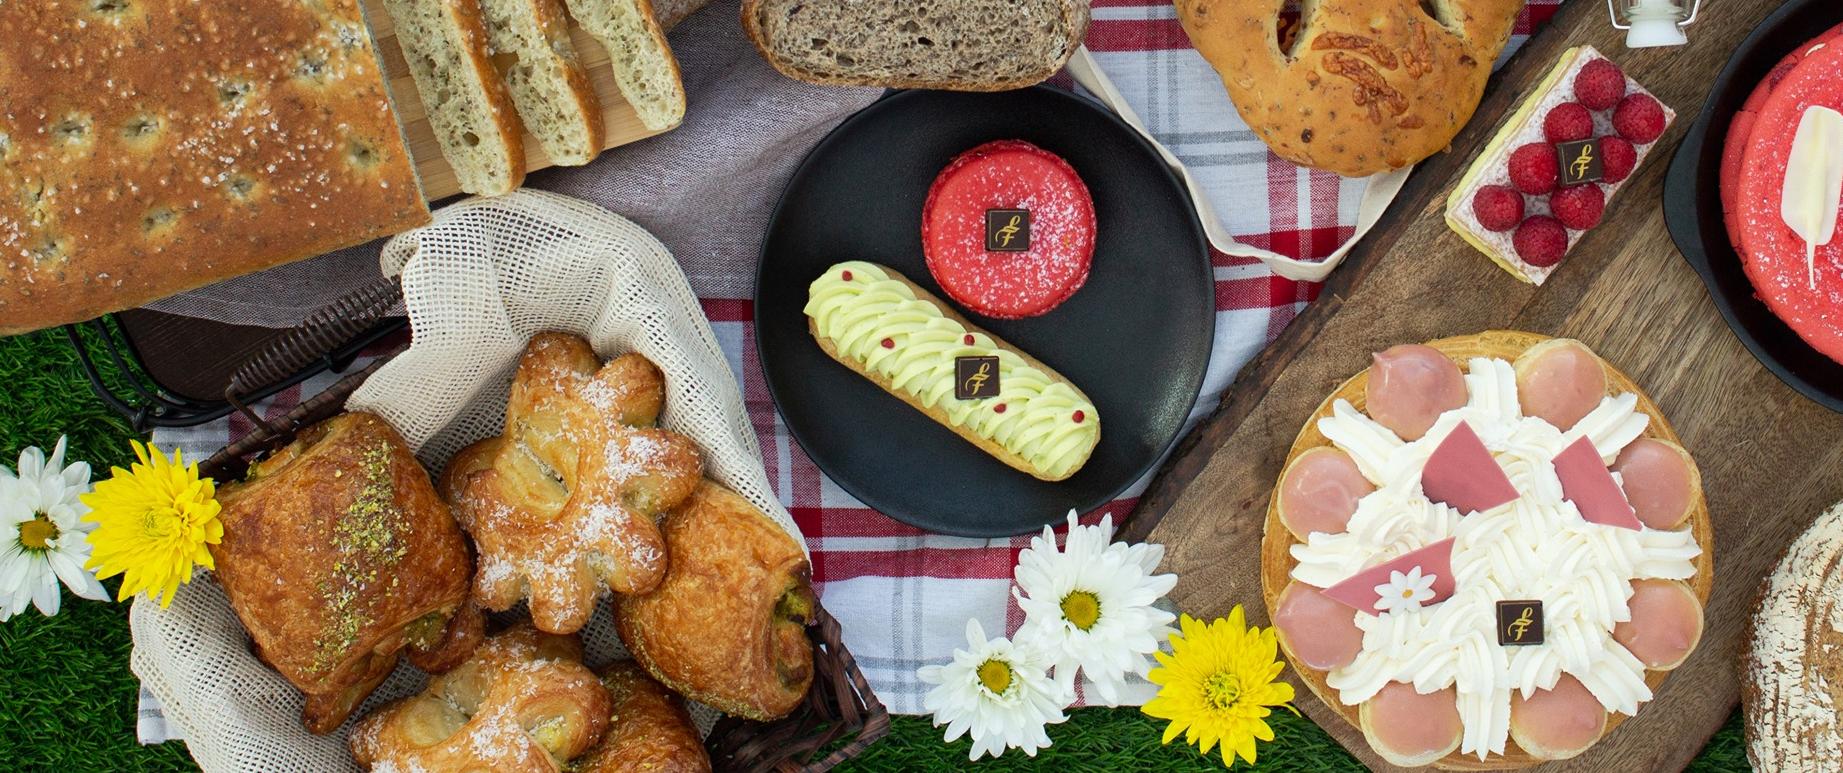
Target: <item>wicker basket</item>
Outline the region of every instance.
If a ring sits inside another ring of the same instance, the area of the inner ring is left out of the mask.
[[[814,681],[804,703],[790,715],[774,722],[756,722],[725,716],[705,739],[715,769],[733,771],[824,771],[856,756],[889,732],[889,716],[843,642],[840,624],[821,605],[807,632],[814,646]],[[232,378],[225,398],[251,421],[254,430],[200,464],[201,473],[219,480],[241,479],[251,462],[290,443],[298,431],[340,413],[350,395],[396,352],[387,353],[341,379],[317,395],[303,400],[279,420],[269,421],[250,409],[242,398],[349,343],[353,336],[369,327],[395,301],[396,283],[387,281],[363,289],[316,314],[240,368]]]

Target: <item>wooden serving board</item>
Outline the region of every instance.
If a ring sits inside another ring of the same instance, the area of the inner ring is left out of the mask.
[[[382,0],[360,0],[383,64],[392,101],[412,154],[425,197],[432,201],[461,193],[452,169],[443,156],[397,40],[392,21]],[[589,75],[603,111],[605,130],[604,149],[626,144],[660,133],[646,128],[634,110],[624,99],[615,80],[609,57],[602,45],[572,21],[570,27],[572,41]],[[527,172],[554,165],[534,137],[527,133],[524,142]]]
[[[1662,408],[1701,467],[1714,533],[1714,587],[1701,646],[1640,712],[1583,755],[1543,770],[1675,770],[1683,767],[1729,717],[1740,699],[1737,670],[1759,584],[1784,549],[1824,508],[1843,497],[1843,417],[1803,399],[1760,366],[1728,330],[1694,272],[1681,258],[1665,231],[1659,196],[1669,157],[1702,105],[1707,89],[1735,47],[1776,4],[1777,0],[1705,1],[1687,47],[1628,51],[1600,2],[1573,0],[1497,74],[1474,118],[1447,151],[1420,164],[1384,218],[1325,285],[1319,298],[1237,377],[1216,413],[1181,444],[1122,531],[1125,538],[1166,544],[1166,568],[1180,574],[1172,599],[1193,616],[1216,617],[1241,603],[1252,620],[1265,620],[1260,582],[1262,524],[1274,482],[1296,434],[1323,398],[1387,346],[1495,329],[1517,329],[1581,339],[1643,386]],[[1470,161],[1567,47],[1593,44],[1679,113],[1678,120],[1608,209],[1605,222],[1586,236],[1543,288],[1516,281],[1448,229],[1442,217],[1445,198]],[[1353,727],[1300,686],[1297,705],[1368,766],[1388,770]]]

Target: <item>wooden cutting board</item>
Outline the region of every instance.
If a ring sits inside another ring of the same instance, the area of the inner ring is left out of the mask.
[[[426,198],[432,201],[461,193],[452,169],[443,156],[397,40],[392,21],[381,0],[360,0],[383,63],[392,101],[405,134]],[[572,22],[570,28],[573,43],[587,71],[603,110],[605,131],[604,150],[661,133],[648,130],[621,95],[606,50],[590,35]],[[527,172],[550,167],[552,163],[534,137],[527,133],[524,142]]]
[[[1659,195],[1669,158],[1735,46],[1778,4],[1776,0],[1705,1],[1686,48],[1627,50],[1601,2],[1573,0],[1496,75],[1476,116],[1447,151],[1421,163],[1383,219],[1284,334],[1240,373],[1216,413],[1187,438],[1142,499],[1123,536],[1166,544],[1166,568],[1180,573],[1172,599],[1193,616],[1215,617],[1242,603],[1253,620],[1266,621],[1259,581],[1261,528],[1272,487],[1294,436],[1327,392],[1368,364],[1369,354],[1392,345],[1504,327],[1579,338],[1638,381],[1662,407],[1701,467],[1715,532],[1715,586],[1701,647],[1638,714],[1577,759],[1547,766],[1555,770],[1677,770],[1697,754],[1738,705],[1738,663],[1759,583],[1783,550],[1825,507],[1843,497],[1843,418],[1803,399],[1760,366],[1728,330],[1696,276],[1666,235]],[[1586,236],[1546,285],[1538,289],[1515,280],[1451,232],[1441,220],[1445,198],[1471,159],[1566,48],[1583,43],[1600,49],[1679,113],[1679,119],[1607,211],[1606,222]],[[1389,768],[1351,727],[1301,687],[1297,706],[1373,769]]]

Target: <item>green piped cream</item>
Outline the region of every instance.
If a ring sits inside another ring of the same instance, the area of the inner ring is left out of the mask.
[[[951,425],[991,440],[1050,479],[1061,479],[1080,467],[1098,441],[1100,421],[1095,407],[1073,388],[998,345],[985,333],[970,331],[931,302],[917,297],[909,285],[892,277],[888,269],[868,262],[854,261],[835,264],[811,284],[804,313],[812,319],[819,334],[832,341],[837,351],[859,363],[864,370],[887,378],[893,388],[946,415]],[[964,401],[954,397],[955,359],[962,356],[998,356],[1000,392],[996,397]]]

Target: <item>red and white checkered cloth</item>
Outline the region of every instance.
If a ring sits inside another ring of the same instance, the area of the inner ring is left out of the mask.
[[[986,540],[935,535],[901,524],[863,506],[827,479],[788,436],[769,397],[757,358],[749,297],[704,297],[703,306],[740,382],[759,439],[769,480],[806,535],[822,603],[842,622],[846,640],[881,699],[896,713],[921,713],[925,687],[914,675],[920,665],[945,662],[962,642],[967,617],[978,617],[987,631],[1014,632],[1022,620],[1009,594],[1013,565],[1029,536]],[[1152,132],[1200,177],[1224,223],[1241,241],[1288,255],[1322,258],[1350,236],[1363,183],[1295,166],[1270,154],[1236,114],[1215,72],[1190,46],[1170,3],[1157,0],[1096,0],[1086,44]],[[1216,254],[1213,259],[1218,316],[1213,356],[1193,420],[1211,411],[1234,375],[1317,295],[1317,286],[1276,277],[1259,262]],[[249,429],[247,420],[236,417],[190,430],[159,431],[154,440],[162,447],[179,446],[201,458]],[[1561,0],[1533,0],[1519,17],[1508,53],[1554,13]],[[172,738],[150,696],[143,693],[139,735],[145,743]],[[305,395],[323,389],[334,377],[322,376],[278,396],[266,410],[277,417]],[[1106,511],[1118,518],[1130,512],[1147,481],[1139,481],[1123,499],[1082,519],[1092,524]],[[754,249],[739,249],[727,256],[736,276],[753,276]],[[1150,685],[1138,681],[1122,694],[1126,703],[1142,703],[1151,696]]]

